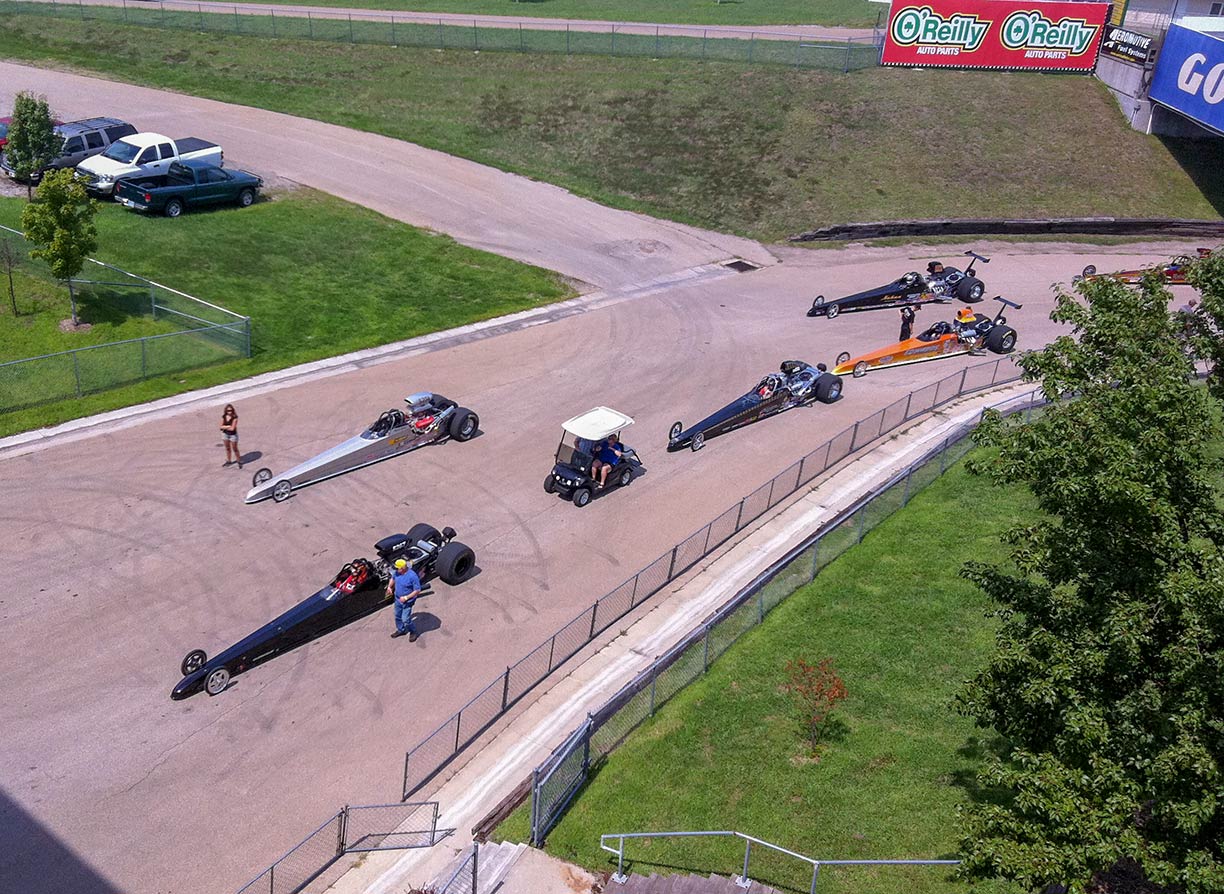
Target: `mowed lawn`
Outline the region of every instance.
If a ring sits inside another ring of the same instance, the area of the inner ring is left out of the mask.
[[[1101,215],[1218,218],[1224,206],[1224,152],[1218,144],[1163,140],[1131,131],[1107,89],[1093,78],[1039,74],[868,69],[847,74],[774,66],[653,59],[435,50],[241,37],[0,14],[0,54],[310,117],[407,140],[554,183],[608,204],[772,241],[830,223],[895,219]]]
[[[828,26],[873,26],[881,9],[887,17],[887,6],[867,0],[704,0],[525,0],[521,2],[514,0],[311,0],[311,6],[353,7],[397,11],[454,13],[475,16],[513,16],[582,19],[609,21],[750,26],[778,24],[810,24]],[[240,2],[258,2],[254,0],[236,0]]]
[[[252,318],[253,357],[153,379],[84,397],[0,415],[0,435],[241,378],[274,369],[400,340],[568,298],[572,293],[556,274],[459,245],[448,237],[419,230],[323,194],[303,189],[280,193],[247,209],[228,208],[191,213],[175,220],[138,215],[112,203],[102,204],[97,219],[99,236],[98,259]],[[7,305],[7,282],[0,308],[0,358],[9,359],[167,331],[165,325],[99,301],[81,306],[82,320],[95,325],[88,333],[64,333],[57,326],[69,313],[67,293],[39,281],[37,289],[18,284],[18,318]],[[17,228],[24,199],[0,199],[0,223]],[[82,272],[82,277],[96,277],[98,267]]]
[[[547,851],[596,870],[616,868],[598,848],[602,833],[675,830],[737,830],[822,859],[954,859],[957,846],[956,808],[976,796],[973,779],[990,736],[953,711],[953,694],[988,660],[993,634],[986,597],[956,574],[967,560],[1002,560],[1001,531],[1035,518],[1035,504],[1025,491],[996,489],[958,464],[777,608],[717,661],[705,676],[677,695],[612,754],[548,836]],[[816,757],[811,756],[789,697],[782,691],[787,660],[801,657],[813,662],[831,656],[850,694],[836,711],[826,743]],[[827,867],[819,875],[820,894],[947,894],[969,890],[944,867]],[[709,840],[627,842],[627,852],[637,873],[739,874],[744,842]],[[805,864],[769,856],[760,848],[754,850],[752,878],[806,893],[812,872]],[[524,807],[498,829],[498,837],[523,841],[528,825]],[[975,890],[1005,891],[1006,885],[986,885]]]

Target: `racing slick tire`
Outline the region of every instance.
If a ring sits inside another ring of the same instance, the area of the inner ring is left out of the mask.
[[[287,479],[282,479],[273,487],[272,495],[275,502],[282,502],[287,499],[292,494],[293,488],[292,483]]]
[[[181,216],[184,210],[184,204],[182,200],[177,198],[173,198],[168,200],[163,210],[164,217],[173,218],[177,218]]]
[[[844,351],[837,355],[835,361],[835,365],[839,366],[849,361],[850,357],[850,353]]]
[[[868,370],[868,365],[866,361],[860,361],[854,365],[852,373],[853,377],[859,378],[865,375]]]
[[[453,586],[463,582],[471,573],[475,565],[475,555],[473,550],[466,545],[457,541],[450,541],[440,549],[435,564],[435,569],[439,577],[444,583]]]
[[[574,505],[581,508],[585,506],[590,502],[592,494],[590,489],[586,487],[579,487],[574,490],[572,497],[572,501]]]
[[[207,655],[205,651],[200,649],[189,651],[181,663],[181,674],[186,677],[202,668],[207,661]]]
[[[1090,264],[1084,267],[1081,275],[1086,278],[1095,275],[1098,269],[1093,265]]]
[[[842,386],[842,379],[836,375],[825,373],[818,378],[814,387],[814,394],[817,401],[828,404],[835,402],[841,398]]]
[[[825,299],[824,294],[817,296],[813,301],[812,305],[807,314],[807,316],[812,317],[818,316],[823,310]]]
[[[676,441],[683,429],[682,423],[680,421],[676,421],[671,427],[669,431],[669,443]]]
[[[552,474],[549,474],[546,478],[543,485],[545,493],[552,494],[556,493],[555,480]]]
[[[986,334],[984,341],[984,346],[993,353],[1000,354],[1006,354],[1014,350],[1017,338],[1016,331],[1008,326],[997,325],[991,328]]]
[[[272,471],[267,467],[257,470],[252,479],[252,487],[256,487],[272,479]]]
[[[619,487],[627,487],[632,481],[634,476],[632,467],[628,467],[618,472],[615,481]]]
[[[412,526],[406,535],[410,543],[414,545],[423,539],[435,543],[440,543],[442,539],[441,535],[436,528],[426,523],[419,523]]]
[[[975,303],[981,301],[984,295],[984,284],[978,278],[971,276],[966,276],[956,284],[955,291],[957,299],[966,303]]]
[[[703,448],[705,443],[705,438],[704,433],[699,431],[694,434],[690,442],[690,447],[693,452],[697,452]]]
[[[831,304],[827,305],[826,315],[827,319],[831,320],[837,317],[840,312],[840,307],[836,302]]]
[[[460,406],[456,411],[451,420],[449,431],[450,437],[456,441],[465,442],[475,436],[479,427],[479,419],[476,413]]]
[[[214,669],[207,677],[205,683],[205,691],[211,696],[216,696],[225,690],[228,686],[231,676],[230,671],[225,667]]]

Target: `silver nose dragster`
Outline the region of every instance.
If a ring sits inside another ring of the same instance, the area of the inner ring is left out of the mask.
[[[438,394],[420,391],[405,398],[406,410],[392,408],[382,413],[375,422],[359,434],[276,476],[269,468],[261,468],[253,475],[252,486],[244,501],[249,504],[271,497],[276,502],[283,501],[299,488],[355,470],[426,445],[448,439],[467,442],[480,430],[477,414]]]

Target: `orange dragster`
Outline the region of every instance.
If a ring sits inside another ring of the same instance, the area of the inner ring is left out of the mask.
[[[854,357],[845,351],[836,357],[835,375],[851,375],[861,377],[871,370],[888,368],[988,351],[998,354],[1008,354],[1015,348],[1017,332],[1007,325],[1003,313],[1007,307],[1018,309],[1022,306],[1001,297],[995,297],[1003,305],[994,319],[975,313],[971,308],[963,308],[958,312],[954,321],[939,321],[915,337]]]

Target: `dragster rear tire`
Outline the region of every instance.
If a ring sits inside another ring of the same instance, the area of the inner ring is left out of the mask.
[[[993,326],[987,333],[984,342],[985,347],[992,352],[998,354],[1008,354],[1014,350],[1017,338],[1016,331],[1010,327],[1001,325]]]
[[[475,565],[475,555],[473,550],[462,542],[452,541],[443,546],[439,552],[434,566],[440,579],[445,583],[452,586],[461,583],[469,577]]]

